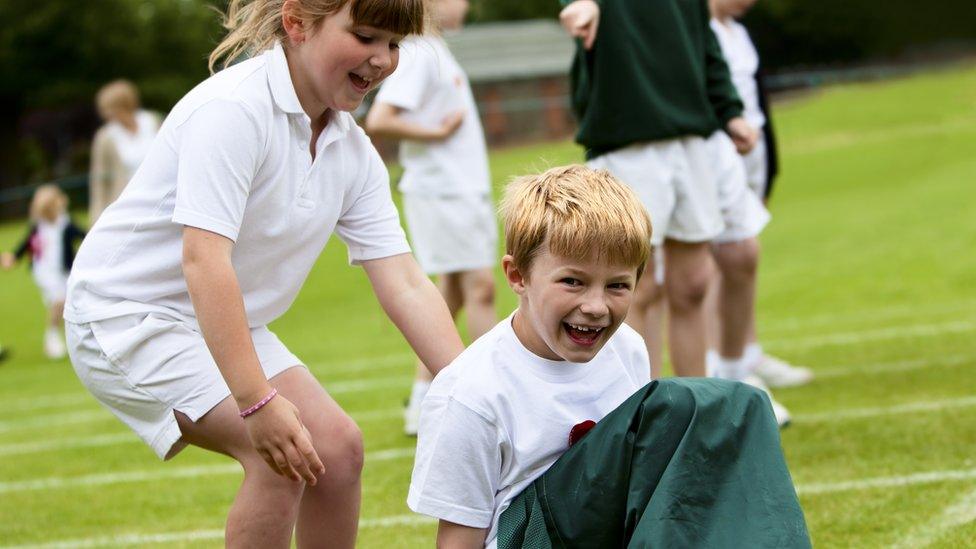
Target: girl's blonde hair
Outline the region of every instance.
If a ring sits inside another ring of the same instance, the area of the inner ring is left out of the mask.
[[[29,210],[30,219],[35,222],[44,220],[49,222],[56,220],[58,216],[67,211],[68,202],[68,198],[64,192],[56,185],[52,184],[44,184],[37,188],[32,198]]]
[[[651,223],[645,208],[633,191],[604,170],[593,170],[580,164],[549,169],[541,174],[518,177],[507,186],[501,206],[505,227],[506,253],[512,255],[515,266],[526,275],[529,271],[532,261],[547,246],[550,254],[581,260],[589,259],[595,253],[599,260],[611,264],[634,266],[640,276],[651,252]]]
[[[286,35],[282,22],[282,10],[286,0],[231,0],[222,24],[229,32],[209,56],[209,68],[212,73],[222,58],[224,67],[243,55],[252,55],[270,48],[277,41],[283,41]],[[294,0],[298,15],[311,30],[317,28],[324,18],[338,12],[350,3],[350,15],[355,24],[367,25],[402,35],[420,34],[424,31],[425,13],[425,0]]]

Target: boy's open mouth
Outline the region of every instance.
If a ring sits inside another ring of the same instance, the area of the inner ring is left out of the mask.
[[[604,327],[587,326],[563,322],[563,327],[570,339],[575,343],[582,346],[589,346],[594,344],[604,329]]]

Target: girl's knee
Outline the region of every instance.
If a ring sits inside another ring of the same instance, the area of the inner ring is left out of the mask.
[[[353,420],[344,414],[339,417],[328,420],[326,429],[309,427],[312,438],[313,446],[326,467],[326,475],[337,482],[348,483],[358,482],[364,463],[364,448],[362,432]]]

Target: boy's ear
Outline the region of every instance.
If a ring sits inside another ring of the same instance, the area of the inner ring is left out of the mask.
[[[505,254],[502,259],[502,267],[509,285],[516,294],[521,295],[524,293],[525,289],[526,278],[520,269],[515,264],[513,256],[509,254]]]

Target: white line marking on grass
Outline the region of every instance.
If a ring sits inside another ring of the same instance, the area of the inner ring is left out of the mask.
[[[98,435],[85,435],[73,437],[64,437],[53,440],[48,440],[36,442],[22,442],[0,445],[0,456],[20,455],[47,451],[110,446],[124,444],[137,443],[141,441],[134,433],[124,432]],[[351,415],[357,422],[364,422],[394,418],[399,416],[404,412],[399,408],[375,410]],[[104,411],[99,417],[105,419]]]
[[[79,549],[101,547],[111,547],[125,545],[140,545],[209,540],[224,540],[224,529],[203,529],[201,530],[150,534],[146,533],[131,533],[93,538],[87,538],[37,544],[3,546],[3,549]],[[397,526],[405,526],[434,524],[435,520],[426,516],[411,514],[365,519],[361,519],[359,523],[359,529],[386,528]]]
[[[880,307],[867,307],[849,312],[845,314],[832,313],[818,314],[800,317],[764,317],[760,322],[760,332],[766,334],[774,334],[784,332],[794,332],[820,326],[836,326],[840,323],[854,322],[864,320],[874,323],[883,320],[888,320],[905,316],[909,316],[914,319],[920,316],[941,315],[963,311],[970,312],[976,309],[976,300],[953,301],[949,304],[937,304],[933,306],[913,304],[909,305],[896,305]]]
[[[95,402],[94,397],[86,392],[77,392],[73,393],[68,393],[41,395],[8,400],[4,406],[4,411],[31,411],[39,409],[82,404]]]
[[[98,486],[172,479],[241,474],[242,470],[237,462],[215,465],[176,467],[163,466],[153,469],[67,477],[51,477],[21,481],[0,482],[0,494],[18,492]],[[414,456],[414,447],[404,447],[366,453],[366,465],[378,462],[391,461]]]
[[[793,421],[799,423],[810,423],[857,419],[921,412],[941,411],[941,410],[976,406],[976,396],[932,401],[925,401],[913,402],[891,406],[848,409],[842,409],[820,413],[802,414],[794,414]]]
[[[828,494],[840,492],[887,488],[897,488],[921,484],[928,484],[952,481],[963,481],[976,480],[976,468],[966,470],[951,470],[926,472],[900,476],[884,477],[855,480],[832,483],[819,483],[800,485],[796,487],[798,495],[807,495]]]
[[[35,442],[16,443],[0,445],[0,456],[10,456],[44,452],[54,450],[108,446],[141,442],[135,434],[126,432],[100,435],[91,435],[75,437],[71,437]]]
[[[102,409],[98,410],[79,412],[61,412],[50,414],[38,415],[14,420],[0,421],[0,433],[12,431],[39,428],[56,427],[64,425],[74,425],[114,419],[110,413]]]
[[[895,545],[893,549],[919,549],[931,545],[951,529],[976,521],[976,489],[959,498],[932,521],[917,527]]]
[[[873,341],[915,337],[922,337],[976,331],[976,323],[969,321],[953,321],[944,323],[892,327],[870,330],[845,332],[796,338],[791,338],[769,341],[763,344],[773,347],[794,349],[803,349],[834,345],[850,345]]]
[[[361,358],[338,362],[330,363],[317,363],[308,366],[312,371],[326,375],[330,374],[366,372],[396,366],[403,366],[408,370],[416,359],[414,354],[400,352],[402,353],[398,353],[371,357]]]
[[[954,355],[938,358],[916,359],[860,365],[855,365],[825,369],[816,369],[815,373],[816,379],[828,379],[858,375],[868,375],[907,372],[932,367],[970,365],[976,362],[976,355],[970,354]]]
[[[327,392],[332,395],[349,393],[360,392],[383,388],[402,388],[408,391],[413,378],[405,377],[396,377],[394,378],[368,379],[329,383],[328,381],[321,383]]]

